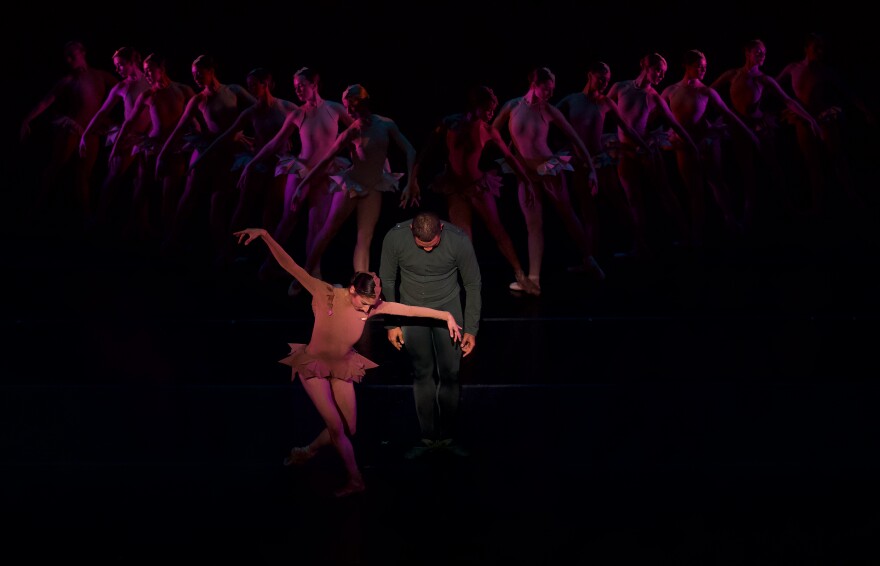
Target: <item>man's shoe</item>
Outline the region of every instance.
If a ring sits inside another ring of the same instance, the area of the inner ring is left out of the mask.
[[[437,443],[432,440],[423,438],[421,441],[411,448],[404,454],[404,458],[412,460],[420,458],[428,454],[437,448]]]
[[[452,439],[444,439],[436,443],[436,445],[439,449],[458,457],[466,457],[470,456],[470,452],[461,445],[457,443]]]

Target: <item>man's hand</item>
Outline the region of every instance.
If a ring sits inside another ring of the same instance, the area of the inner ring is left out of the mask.
[[[463,353],[463,357],[467,356],[471,353],[475,346],[475,336],[469,333],[464,333],[462,337],[461,348]]]
[[[391,343],[398,351],[402,349],[404,342],[402,329],[399,327],[388,329],[387,334],[388,338]]]

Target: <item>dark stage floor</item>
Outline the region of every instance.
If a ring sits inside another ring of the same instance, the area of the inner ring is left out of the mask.
[[[484,277],[482,325],[474,355],[465,362],[462,419],[470,456],[404,460],[403,453],[417,433],[406,359],[387,344],[381,324],[372,324],[358,349],[380,364],[359,387],[359,430],[356,445],[369,490],[342,502],[328,496],[342,473],[331,454],[294,471],[280,464],[290,446],[308,441],[321,424],[300,386],[277,361],[287,353],[286,342],[306,341],[312,325],[307,300],[286,297],[286,282],[259,284],[247,262],[224,272],[197,265],[173,266],[134,252],[72,238],[16,233],[5,245],[4,355],[0,357],[4,536],[20,554],[10,564],[55,564],[61,559],[100,564],[520,564],[880,564],[878,369],[878,247],[843,221],[819,238],[806,226],[781,237],[718,245],[701,254],[671,249],[648,263],[606,259],[607,280],[599,284],[565,271],[564,247],[549,250],[541,298],[517,297],[508,292],[509,272],[484,233],[475,235]],[[344,276],[351,253],[343,246],[328,251],[327,278]]]

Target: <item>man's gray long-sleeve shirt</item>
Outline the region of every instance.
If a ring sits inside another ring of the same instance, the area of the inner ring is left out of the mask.
[[[479,266],[471,240],[463,230],[444,221],[440,244],[429,252],[417,246],[410,228],[411,220],[398,223],[388,231],[383,241],[379,274],[385,299],[411,305],[442,309],[453,299],[460,301],[461,289],[458,278],[460,274],[465,293],[464,321],[458,321],[463,327],[462,332],[477,336],[481,310],[481,276]],[[398,297],[398,279],[400,283]]]

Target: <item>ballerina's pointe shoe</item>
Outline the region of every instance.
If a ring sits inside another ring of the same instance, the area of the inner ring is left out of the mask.
[[[514,291],[524,292],[535,296],[539,296],[541,292],[539,280],[537,277],[526,277],[522,272],[515,274],[517,280],[510,284],[509,288]]]
[[[283,461],[284,466],[298,466],[305,463],[315,455],[308,447],[293,447],[291,450],[289,455]]]

